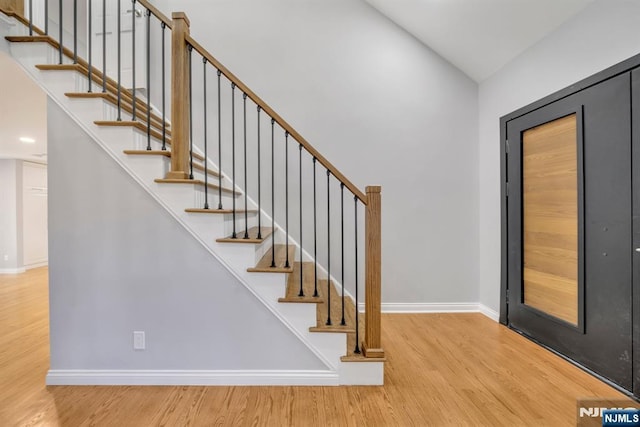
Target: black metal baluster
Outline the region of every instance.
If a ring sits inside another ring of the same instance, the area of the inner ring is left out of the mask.
[[[203,102],[204,108],[204,121],[204,167],[205,171],[204,175],[205,179],[205,198],[204,209],[209,209],[208,198],[208,190],[207,171],[206,173],[208,156],[207,147],[207,87],[206,70],[207,58],[203,57],[203,68],[204,104]]]
[[[272,241],[272,257],[271,268],[276,268],[275,257],[275,236],[276,232],[275,227],[275,222],[274,218],[275,214],[275,189],[274,156],[274,129],[275,119],[272,118],[271,121],[271,207]]]
[[[92,5],[93,1],[89,0],[88,3],[88,33],[87,31],[88,37],[88,93],[92,93],[92,34],[93,36],[92,29]]]
[[[136,121],[136,0],[132,0],[132,90],[132,121]],[[91,0],[88,1],[91,3]]]
[[[243,126],[244,148],[244,183],[245,187],[244,192],[244,202],[245,210],[244,214],[245,224],[245,228],[244,239],[249,239],[248,228],[248,202],[247,197],[248,197],[247,162],[247,127],[246,104],[247,95],[245,92],[243,95]]]
[[[331,279],[331,238],[330,240],[331,233],[330,224],[331,226],[330,215],[330,178],[331,174],[329,170],[326,171],[327,179],[327,255],[327,300],[327,318],[326,325],[332,325],[331,316],[331,286],[332,288]]]
[[[261,107],[257,105],[257,163],[258,185],[258,228],[257,239],[262,239],[261,228],[261,142],[260,133],[261,129],[260,125]]]
[[[161,58],[162,63],[161,68],[162,90],[162,150],[165,151],[166,149],[166,89],[165,74],[166,70],[165,51],[165,33],[166,25],[163,20],[161,23],[161,47],[162,51]],[[205,159],[205,179],[207,174],[206,171],[206,156]]]
[[[218,111],[218,169],[218,209],[221,210],[223,209],[222,196],[222,148],[221,115],[221,72],[219,69],[217,72],[217,85],[218,93],[217,91]]]
[[[33,0],[29,0],[28,9],[29,7],[29,35],[32,36],[33,34]]]
[[[150,67],[151,35],[150,36],[151,24],[151,11],[147,9],[146,16],[147,16],[146,31],[146,89],[147,101],[146,110],[147,112],[146,116],[147,122],[147,150],[151,151],[151,92],[150,85],[151,87]]]
[[[193,170],[193,109],[192,105],[193,97],[193,86],[192,81],[193,77],[192,68],[192,54],[193,46],[188,45],[189,74],[189,127],[190,131],[189,138],[190,145],[189,149],[190,161],[190,172],[189,179],[194,179]],[[207,161],[205,159],[205,174],[206,172]]]
[[[77,64],[78,55],[77,54],[77,30],[78,26],[77,17],[77,0],[74,0],[73,5],[73,29],[74,33],[73,48],[73,64]]]
[[[106,93],[107,74],[106,51],[106,0],[103,0],[102,5],[102,92]],[[149,15],[151,13],[148,11]]]
[[[117,68],[118,66],[117,75],[117,113],[117,121],[121,121],[121,57],[121,4],[120,0],[117,0],[117,64]]]
[[[299,276],[300,284],[300,288],[298,296],[302,297],[304,296],[303,285],[303,267],[304,263],[303,256],[303,197],[302,169],[302,151],[303,147],[302,144],[299,144],[299,212],[300,242],[299,240],[300,248],[300,272]]]
[[[232,134],[232,197],[233,195],[232,204],[232,218],[233,224],[232,237],[233,239],[237,238],[236,227],[236,197],[235,174],[235,108],[235,93],[236,85],[232,81],[231,86],[232,90],[231,94],[231,98]]]
[[[49,20],[48,16],[49,12],[48,0],[45,0],[44,5],[44,14],[45,12],[44,21],[45,19],[44,25],[44,29],[45,35],[48,35],[49,24]],[[91,32],[88,33],[91,34]]]
[[[317,207],[316,198],[316,164],[317,160],[316,157],[313,157],[313,212],[314,234],[314,294],[314,298],[319,296],[317,288],[318,281],[317,270],[317,212],[316,205]]]
[[[344,274],[345,270],[344,261],[344,184],[342,183],[340,184],[341,194],[341,285],[342,289],[341,296],[341,308],[342,316],[340,324],[342,326],[346,326],[345,315],[345,294],[344,289],[345,283]]]
[[[359,354],[361,353],[359,346],[359,320],[358,297],[358,212],[358,200],[357,196],[354,196],[354,201],[355,207],[354,211],[355,225],[355,323],[356,341],[355,346],[354,353]]]
[[[286,253],[285,268],[290,268],[289,251],[289,233],[288,229],[289,225],[289,206],[288,201],[289,193],[288,170],[288,141],[289,133],[287,130],[285,133],[285,198],[285,226],[286,240],[285,247]]]
[[[63,64],[63,1],[60,1],[59,4],[59,64]],[[105,0],[103,0],[103,4]]]

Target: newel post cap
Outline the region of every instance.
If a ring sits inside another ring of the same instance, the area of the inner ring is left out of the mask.
[[[367,186],[365,189],[367,194],[372,193],[381,193],[381,186],[379,185],[376,185],[372,186]]]
[[[172,20],[176,21],[174,20],[180,19],[184,20],[186,24],[189,28],[190,24],[190,22],[188,17],[185,12],[173,12],[172,15]]]

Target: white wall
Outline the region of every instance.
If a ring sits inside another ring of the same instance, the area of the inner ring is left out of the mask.
[[[51,369],[180,370],[269,370],[284,369],[293,370],[326,369],[321,362],[265,307],[94,142],[50,99],[48,103],[49,179],[49,264]],[[135,329],[145,331],[147,350],[137,351],[132,350],[132,333]]]
[[[24,271],[22,247],[22,206],[21,199],[22,163],[16,160],[0,159],[0,273],[15,273]]]
[[[474,302],[478,301],[477,148],[477,85],[458,70],[361,0],[196,0],[192,1],[156,0],[155,4],[168,16],[173,11],[185,11],[190,18],[192,35],[269,104],[361,189],[368,185],[382,184],[383,190],[383,302]],[[321,189],[326,185],[326,177],[319,173]]]
[[[640,2],[633,0],[597,0],[578,15],[525,52],[491,77],[480,84],[479,95],[480,114],[479,137],[479,206],[480,302],[495,310],[499,309],[500,271],[500,160],[499,118],[515,110],[632,56],[640,52]]]

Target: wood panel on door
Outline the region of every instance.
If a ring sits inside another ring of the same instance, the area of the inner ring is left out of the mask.
[[[524,303],[535,308],[573,324],[578,325],[578,166],[577,114],[570,115],[527,130],[523,134],[523,257]]]

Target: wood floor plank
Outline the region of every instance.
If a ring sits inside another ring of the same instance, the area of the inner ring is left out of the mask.
[[[617,391],[534,343],[477,313],[429,314],[383,314],[382,338],[386,350],[385,387],[173,387],[45,387],[44,380],[49,364],[47,268],[40,268],[18,275],[0,275],[0,426],[254,426],[538,426],[574,426],[576,419],[576,399],[587,397],[624,398]]]

